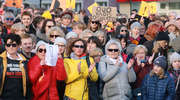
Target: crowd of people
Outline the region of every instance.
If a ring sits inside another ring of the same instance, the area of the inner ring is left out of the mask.
[[[47,11],[41,9],[22,6],[21,13],[15,14],[12,10],[5,9],[3,4],[0,10],[0,20],[0,100],[180,100],[180,20],[180,16],[174,12],[172,12],[167,15],[150,14],[148,17],[139,16],[136,9],[132,10],[130,15],[128,16],[124,14],[118,13],[116,21],[112,22],[105,20],[95,20],[86,14],[86,10],[81,10],[77,13],[69,9],[63,11],[61,8],[58,8]],[[46,45],[58,45],[58,59],[55,66],[50,66],[46,64],[46,57],[47,50]]]

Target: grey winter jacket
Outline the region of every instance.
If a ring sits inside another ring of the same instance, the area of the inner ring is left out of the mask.
[[[106,100],[130,100],[130,99],[132,96],[131,92],[131,88],[129,84],[129,82],[134,82],[136,80],[136,76],[134,71],[132,67],[129,71],[125,62],[122,63],[122,65],[117,65],[113,64],[113,62],[109,60],[109,59],[105,54],[103,57],[102,55],[99,65],[98,70],[100,78],[105,82],[103,93],[103,99]]]

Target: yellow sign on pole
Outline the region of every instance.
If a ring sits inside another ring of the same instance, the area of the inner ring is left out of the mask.
[[[88,11],[90,12],[91,15],[93,13],[93,9],[94,7],[98,7],[98,4],[96,2],[94,3],[88,7]]]
[[[71,9],[75,9],[75,4],[76,0],[52,0],[51,6],[50,9],[52,9],[58,7],[62,8],[64,10],[68,9],[67,8]]]
[[[142,0],[139,12],[139,15],[146,17],[147,17],[151,14],[155,14],[157,11],[157,3],[155,2],[148,3],[143,1]]]

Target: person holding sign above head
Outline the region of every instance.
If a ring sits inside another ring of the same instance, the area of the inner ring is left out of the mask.
[[[28,65],[28,72],[30,81],[32,85],[33,97],[34,95],[33,100],[58,100],[63,97],[59,97],[61,96],[58,92],[57,85],[57,81],[62,81],[66,79],[66,73],[64,68],[63,61],[62,59],[58,59],[56,66],[51,66],[47,65],[46,60],[46,52],[48,52],[47,45],[49,45],[42,41],[39,41],[36,46],[36,55],[29,60]]]
[[[98,73],[97,75],[95,64],[92,58],[87,57],[86,52],[86,43],[84,40],[77,38],[73,40],[67,48],[67,56],[64,60],[64,64],[67,74],[66,87],[65,91],[65,95],[64,100],[88,100],[88,87],[87,80],[88,76],[92,81],[97,81],[98,77]],[[89,65],[88,67],[88,63],[89,61]]]

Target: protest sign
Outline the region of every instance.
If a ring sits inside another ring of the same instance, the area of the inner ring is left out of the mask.
[[[58,52],[59,50],[57,45],[51,45],[47,44],[46,47],[46,55],[45,59],[46,65],[51,66],[56,66],[56,65],[58,58]]]
[[[5,0],[5,4],[8,8],[9,7],[21,8],[22,2],[24,1],[20,0]]]
[[[92,17],[93,20],[100,20],[98,21],[103,20],[112,21],[116,21],[117,15],[117,8],[115,7],[110,7],[98,6],[100,7],[95,7],[93,8]]]
[[[98,4],[96,2],[94,3],[88,7],[88,11],[90,12],[91,15],[93,12],[93,8],[98,6]]]
[[[146,17],[150,16],[148,15],[151,14],[155,14],[157,11],[157,3],[155,2],[148,3],[143,1],[142,0],[139,12],[139,15]]]
[[[75,9],[75,4],[76,0],[52,0],[51,4],[50,9],[59,8],[63,8],[61,9],[66,10],[66,8]]]

